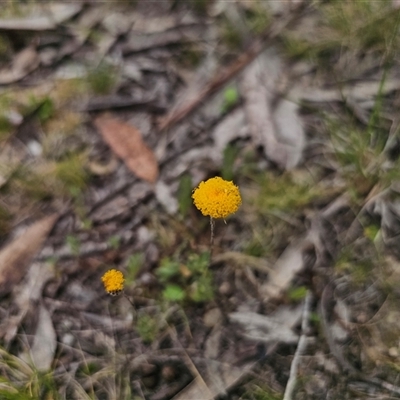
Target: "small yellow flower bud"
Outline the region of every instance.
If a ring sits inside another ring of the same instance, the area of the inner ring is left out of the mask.
[[[125,280],[122,272],[115,269],[111,269],[104,274],[101,279],[104,285],[105,291],[109,294],[114,296],[120,294],[122,291],[124,287],[124,280]]]

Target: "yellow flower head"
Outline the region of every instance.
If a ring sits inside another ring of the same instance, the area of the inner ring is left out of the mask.
[[[224,218],[231,214],[236,212],[241,204],[241,196],[238,187],[231,181],[227,181],[218,176],[204,181],[203,180],[193,192],[192,197],[195,205],[201,212],[205,216],[209,216],[213,218]]]
[[[125,280],[122,272],[115,269],[111,269],[104,274],[101,279],[104,285],[105,291],[109,294],[113,296],[117,295],[121,293],[124,287],[124,280]]]

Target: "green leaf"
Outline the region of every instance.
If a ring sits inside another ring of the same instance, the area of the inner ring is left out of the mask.
[[[224,94],[224,100],[221,111],[224,113],[228,111],[232,108],[237,104],[239,99],[239,95],[238,91],[236,87],[230,86],[225,89]]]
[[[38,110],[38,116],[41,122],[45,122],[53,116],[54,114],[55,109],[53,101],[48,97],[46,97],[43,101]]]
[[[176,285],[168,285],[163,292],[163,296],[165,300],[172,301],[180,301],[184,299],[185,297],[185,293],[183,289],[180,286]]]
[[[308,290],[305,286],[300,286],[302,287],[292,288],[288,291],[288,296],[290,300],[296,301],[301,300],[305,298]]]
[[[180,264],[177,262],[169,259],[169,258],[165,258],[161,260],[161,264],[157,270],[156,269],[156,274],[159,278],[161,282],[165,282],[169,280],[171,278],[179,274],[180,270]]]
[[[207,270],[208,269],[209,261],[209,256],[210,258],[209,252],[204,252],[199,255],[197,254],[190,254],[188,258],[187,266],[189,270],[193,273],[197,274],[201,274]]]
[[[199,277],[190,287],[190,297],[193,301],[198,302],[203,302],[212,300],[214,297],[213,279],[211,274]]]

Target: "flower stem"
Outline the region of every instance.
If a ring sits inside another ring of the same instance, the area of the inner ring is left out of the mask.
[[[211,216],[210,218],[211,235],[210,242],[210,262],[211,264],[213,250],[214,246],[214,233],[215,221]]]
[[[136,308],[133,298],[132,299],[125,294],[125,292],[123,292],[123,295],[133,307],[134,313],[134,319],[136,320],[137,313],[136,312]]]

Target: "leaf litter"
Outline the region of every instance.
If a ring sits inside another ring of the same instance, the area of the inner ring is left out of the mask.
[[[344,19],[355,10],[372,31],[379,13],[360,5],[286,4],[275,10],[240,1],[229,11],[223,1],[207,5],[136,2],[136,6],[123,3],[110,10],[105,4],[40,4],[40,13],[26,11],[22,16],[0,19],[1,32],[22,32],[18,43],[5,36],[7,63],[2,64],[0,101],[6,119],[0,111],[1,169],[0,228],[5,233],[0,254],[0,275],[2,279],[1,338],[9,353],[45,372],[54,367],[63,388],[83,399],[90,392],[97,398],[124,398],[123,393],[150,399],[231,398],[255,398],[256,394],[284,393],[288,381],[297,398],[368,398],[379,393],[380,397],[397,395],[396,366],[399,355],[395,305],[398,298],[398,246],[397,155],[394,111],[399,87],[393,68],[382,81],[382,65],[392,65],[379,59],[387,43],[361,40],[358,51],[326,41],[311,49],[303,30],[308,23],[317,28],[320,17],[332,23],[337,41],[341,27],[329,12],[338,6]],[[243,207],[226,222],[215,226],[215,253],[209,267],[213,284],[213,301],[169,304],[162,295],[164,288],[156,269],[165,264],[175,274],[169,283],[182,294],[205,283],[201,273],[189,270],[187,259],[209,248],[209,226],[190,205],[190,191],[181,188],[222,173],[238,184],[243,196]],[[126,292],[136,309],[123,296],[111,300],[102,293],[100,277],[107,267],[122,269],[126,277]],[[304,293],[314,293],[306,323],[301,322]],[[13,110],[18,112],[29,132],[7,122]],[[300,356],[296,357],[300,336],[313,346]],[[10,235],[31,220],[38,220],[13,240]],[[97,372],[80,369],[94,360]],[[355,158],[352,146],[365,146]],[[128,384],[113,378],[129,375]],[[338,149],[336,135],[347,144]],[[66,115],[79,115],[72,124]],[[346,141],[359,129],[363,134]],[[338,119],[341,129],[330,129]],[[233,91],[234,101],[225,101]],[[300,324],[309,327],[300,333]]]

